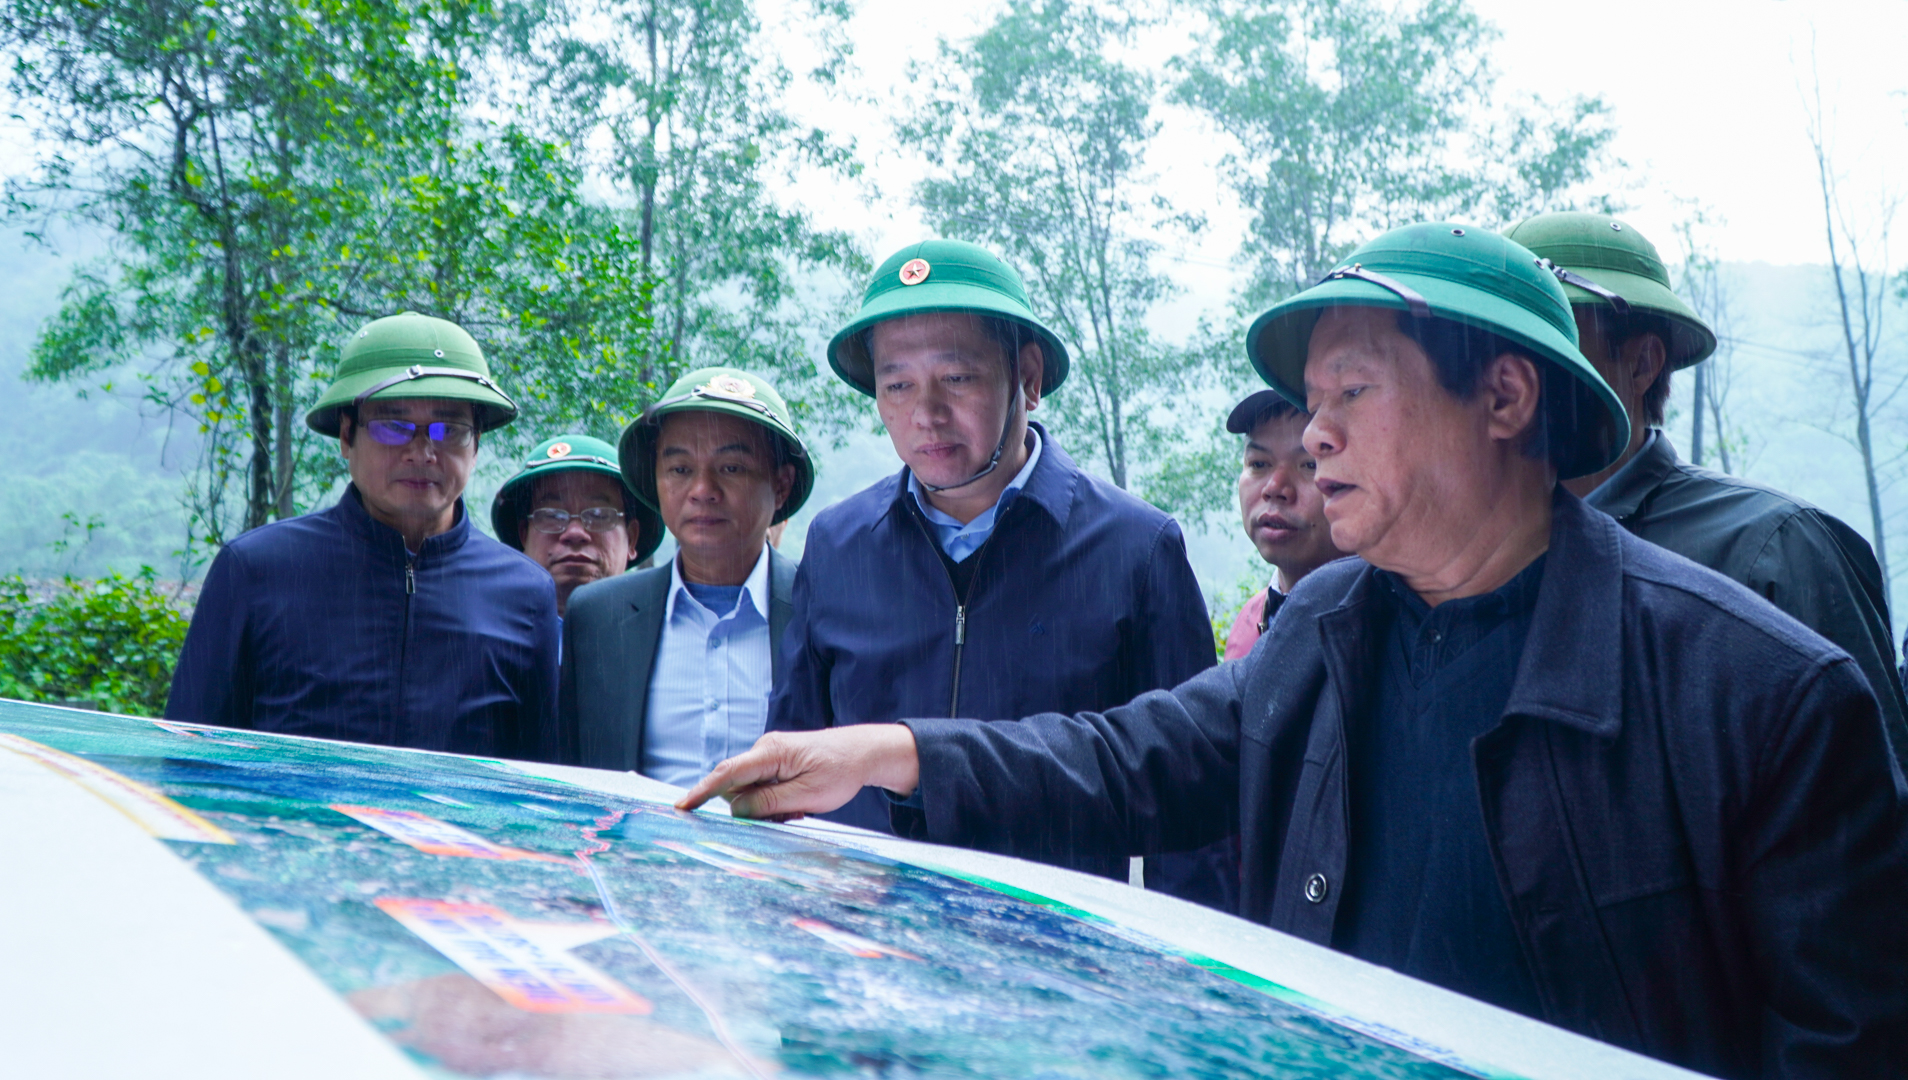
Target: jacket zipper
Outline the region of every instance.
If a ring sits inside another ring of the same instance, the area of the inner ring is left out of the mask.
[[[954,643],[953,674],[948,718],[959,718],[959,707],[962,665],[965,643],[966,611],[979,565],[977,560],[974,575],[970,577],[967,589],[957,597]],[[1002,524],[1006,514],[1004,509],[997,519],[993,531],[971,557],[976,560],[982,558]],[[924,536],[937,553],[941,553],[941,549],[918,512],[911,514]],[[952,571],[947,571],[951,592],[955,586]]]

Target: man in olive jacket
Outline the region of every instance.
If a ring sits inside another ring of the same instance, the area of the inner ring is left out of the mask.
[[[1881,570],[1869,543],[1844,522],[1812,505],[1755,482],[1694,466],[1681,460],[1662,428],[1672,372],[1703,362],[1717,348],[1713,331],[1672,291],[1667,270],[1653,245],[1627,223],[1605,215],[1573,212],[1538,215],[1506,234],[1554,266],[1571,300],[1582,351],[1626,406],[1633,432],[1622,456],[1601,471],[1566,482],[1570,490],[1638,536],[1737,581],[1852,655],[1876,695],[1897,761],[1908,770],[1908,699],[1899,680]]]
[[[869,783],[889,790],[901,834],[1041,859],[1057,849],[1142,853],[1209,842],[1235,817],[1243,839],[1242,916],[1497,1005],[1722,1078],[1878,1077],[1908,1075],[1908,835],[1874,696],[1849,655],[1734,582],[1629,534],[1556,483],[1606,467],[1629,441],[1626,413],[1576,347],[1576,327],[1560,284],[1525,248],[1482,230],[1445,224],[1396,229],[1361,248],[1321,282],[1262,315],[1247,338],[1251,361],[1269,384],[1313,414],[1306,435],[1335,544],[1361,557],[1324,566],[1300,582],[1249,656],[1104,713],[1047,714],[1004,725],[932,719],[765,739],[715,770],[682,804],[726,792],[738,813],[782,817],[831,807]]]

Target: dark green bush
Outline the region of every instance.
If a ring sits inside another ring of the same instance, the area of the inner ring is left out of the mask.
[[[127,577],[114,572],[94,581],[66,577],[50,598],[35,600],[27,580],[18,575],[0,578],[0,697],[42,702],[87,701],[106,711],[156,717],[162,715],[172,673],[189,621],[148,566]]]

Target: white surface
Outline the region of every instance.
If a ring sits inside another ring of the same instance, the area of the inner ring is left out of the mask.
[[[419,1077],[416,1067],[219,890],[110,804],[40,764],[0,748],[0,977],[0,1075],[21,1080],[93,1080],[105,1078],[224,1080],[375,1080]]]

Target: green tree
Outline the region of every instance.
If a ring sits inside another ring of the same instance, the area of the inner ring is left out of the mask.
[[[829,270],[857,280],[869,264],[848,234],[818,229],[806,212],[782,202],[771,187],[805,169],[846,177],[859,170],[851,149],[818,129],[803,127],[778,105],[796,77],[775,55],[752,0],[520,0],[505,9],[506,50],[513,63],[502,91],[572,146],[594,148],[586,160],[589,170],[611,182],[631,266],[654,285],[645,298],[656,329],[645,353],[636,358],[643,383],[664,387],[685,369],[719,362],[773,374],[791,407],[810,420],[834,418],[843,401],[818,374],[809,337],[831,299],[803,286]],[[831,83],[848,54],[838,38],[849,9],[845,0],[814,0],[796,9],[801,26],[832,41],[831,62],[807,77]]]
[[[1584,97],[1508,110],[1492,107],[1496,74],[1489,60],[1498,32],[1460,0],[1190,0],[1185,10],[1194,15],[1193,48],[1171,61],[1173,101],[1197,110],[1230,142],[1221,173],[1251,217],[1236,262],[1247,273],[1228,332],[1202,334],[1200,354],[1234,400],[1259,385],[1239,359],[1250,317],[1317,280],[1355,247],[1390,228],[1418,221],[1456,218],[1504,228],[1539,210],[1616,208],[1607,177],[1623,167],[1608,150],[1614,133],[1603,101]],[[1156,485],[1159,500],[1193,516],[1228,517],[1233,511],[1230,478],[1238,469],[1237,441],[1217,426],[1192,434]]]
[[[925,95],[898,126],[900,140],[926,155],[935,171],[915,186],[914,198],[941,232],[983,244],[1018,264],[1029,284],[1032,302],[1074,351],[1068,387],[1044,404],[1057,414],[1057,430],[1077,437],[1076,450],[1104,467],[1115,484],[1128,488],[1174,441],[1164,409],[1172,395],[1187,388],[1189,366],[1182,354],[1149,334],[1143,322],[1149,309],[1174,290],[1150,264],[1158,245],[1148,237],[1162,225],[1195,230],[1200,223],[1149,192],[1146,150],[1160,126],[1153,113],[1159,85],[1156,76],[1121,58],[1145,24],[1134,10],[1060,0],[1012,0],[994,23],[971,40],[940,45],[938,64],[909,73]]]
[[[151,404],[196,426],[201,457],[188,491],[194,535],[216,545],[232,532],[297,512],[342,473],[335,448],[303,428],[302,416],[329,376],[338,340],[360,321],[410,308],[465,322],[486,346],[502,383],[525,397],[525,427],[587,419],[599,431],[615,425],[637,397],[626,357],[649,352],[646,287],[615,217],[581,199],[582,172],[561,142],[534,133],[516,118],[479,120],[473,77],[498,23],[484,0],[252,0],[215,4],[110,0],[12,0],[0,5],[0,37],[16,55],[11,90],[34,109],[44,151],[37,171],[8,191],[16,214],[67,214],[115,235],[113,256],[80,272],[34,348],[33,378],[105,381],[132,370]]]
[[[1242,259],[1254,276],[1239,298],[1246,308],[1258,309],[1316,280],[1353,248],[1386,228],[1421,220],[1458,217],[1507,226],[1535,211],[1611,204],[1608,196],[1589,193],[1608,161],[1608,109],[1600,99],[1576,97],[1554,109],[1537,100],[1531,110],[1497,113],[1489,107],[1496,76],[1488,59],[1498,34],[1461,0],[1393,4],[1374,0],[1192,0],[1204,20],[1191,51],[1175,60],[1174,99],[1201,111],[1234,145],[1221,164],[1226,178],[1252,217]]]

